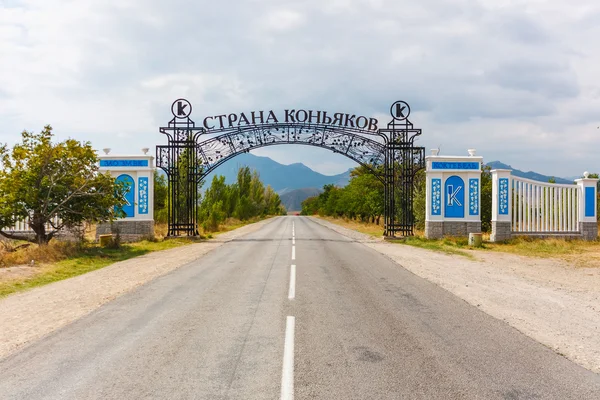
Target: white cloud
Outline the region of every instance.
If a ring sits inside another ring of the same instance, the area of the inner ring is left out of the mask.
[[[266,0],[215,2],[116,0],[29,0],[0,2],[0,142],[14,143],[22,129],[37,130],[50,122],[59,137],[71,136],[90,141],[97,147],[112,147],[115,152],[134,151],[164,141],[157,128],[170,120],[170,103],[177,97],[188,97],[194,107],[194,117],[260,109],[313,108],[383,116],[380,124],[385,125],[390,104],[401,97],[413,107],[412,122],[424,132],[418,143],[461,153],[473,146],[488,160],[499,159],[521,169],[531,169],[554,175],[575,175],[584,170],[600,170],[595,151],[600,133],[600,84],[597,79],[600,62],[600,24],[600,4],[593,0],[574,2],[518,0],[424,0],[419,2],[390,0],[309,0],[301,2]],[[304,162],[326,172],[344,171],[349,162],[311,148],[296,151],[287,146],[260,151],[291,162]]]
[[[304,24],[305,20],[304,16],[297,11],[285,9],[282,9],[269,12],[267,14],[261,23],[260,28],[277,32],[282,32],[295,30]]]

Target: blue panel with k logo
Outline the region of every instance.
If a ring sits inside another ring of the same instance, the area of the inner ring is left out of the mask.
[[[123,175],[118,176],[116,180],[118,182],[124,182],[127,188],[127,192],[125,194],[125,200],[126,202],[122,209],[125,213],[127,217],[135,217],[135,199],[134,201],[135,193],[135,183],[132,177],[126,174],[121,174]]]
[[[465,203],[464,199],[465,197],[464,180],[457,176],[452,176],[447,178],[444,185],[444,201],[445,207],[444,216],[447,218],[464,218]]]

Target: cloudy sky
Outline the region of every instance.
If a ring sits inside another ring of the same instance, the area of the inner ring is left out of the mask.
[[[192,118],[242,111],[295,108],[341,111],[376,117],[387,123],[389,106],[400,98],[412,106],[411,120],[424,133],[417,143],[428,148],[441,147],[441,154],[460,155],[474,147],[486,161],[500,160],[516,168],[560,176],[580,175],[584,170],[600,171],[600,4],[597,0],[248,0],[196,1],[168,0],[0,0],[0,142],[16,143],[22,129],[37,131],[51,123],[59,140],[68,137],[91,141],[95,148],[112,147],[114,153],[136,153],[165,141],[157,128],[169,122],[171,101],[184,96],[195,106]],[[325,150],[301,146],[280,146],[256,151],[283,163],[302,162],[321,173],[334,174],[353,166],[353,162]]]

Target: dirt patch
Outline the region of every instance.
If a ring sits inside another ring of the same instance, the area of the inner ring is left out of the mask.
[[[17,266],[3,267],[0,268],[0,282],[5,282],[9,281],[18,280],[31,277],[35,275],[41,271],[40,266],[22,265],[15,265]]]

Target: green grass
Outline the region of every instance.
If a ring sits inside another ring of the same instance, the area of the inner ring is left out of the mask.
[[[155,251],[164,250],[189,244],[195,241],[185,238],[179,238],[155,242],[145,241],[134,243],[124,244],[118,249],[111,249],[103,248],[98,245],[86,245],[78,249],[75,253],[64,260],[41,266],[39,273],[31,277],[0,282],[0,298],[15,293],[87,273],[107,266],[116,262],[134,258]]]

